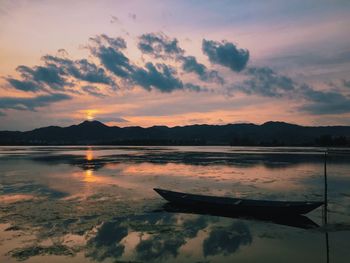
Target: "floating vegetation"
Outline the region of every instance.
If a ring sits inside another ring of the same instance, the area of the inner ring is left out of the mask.
[[[55,245],[46,247],[40,246],[32,246],[23,248],[19,248],[11,251],[9,253],[10,255],[18,260],[22,261],[34,256],[52,255],[61,256],[73,256],[77,253],[73,249],[64,245]]]

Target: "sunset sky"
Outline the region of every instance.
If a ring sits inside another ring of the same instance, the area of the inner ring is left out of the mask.
[[[99,120],[109,125],[146,127],[160,125],[222,124],[248,122],[259,124],[270,120],[283,121],[305,125],[350,125],[350,0],[236,1],[130,1],[46,1],[38,0],[32,1],[0,0],[0,130],[28,130],[39,127],[53,125],[68,126],[86,120]]]

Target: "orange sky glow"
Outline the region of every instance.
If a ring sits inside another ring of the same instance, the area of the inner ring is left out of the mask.
[[[347,33],[350,23],[348,13],[350,5],[343,1],[306,3],[299,1],[285,5],[277,2],[264,5],[257,1],[250,5],[233,1],[224,5],[208,1],[199,6],[194,2],[181,1],[166,2],[154,0],[152,4],[141,1],[44,2],[20,1],[17,5],[10,1],[2,1],[0,16],[0,130],[26,130],[49,125],[68,126],[86,120],[98,120],[108,125],[149,127],[155,125],[178,126],[197,124],[255,123],[260,124],[270,120],[290,122],[305,125],[350,125],[350,37]]]

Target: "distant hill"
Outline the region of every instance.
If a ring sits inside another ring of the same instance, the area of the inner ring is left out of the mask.
[[[313,127],[303,126],[281,122],[267,122],[261,125],[251,124],[203,125],[192,125],[180,127],[154,126],[149,128],[135,127],[110,127],[98,121],[85,121],[79,124],[66,127],[51,126],[35,129],[31,131],[22,132],[16,131],[0,131],[0,145],[84,145],[88,144],[103,145],[212,145],[262,146],[350,146],[350,126],[331,126]]]

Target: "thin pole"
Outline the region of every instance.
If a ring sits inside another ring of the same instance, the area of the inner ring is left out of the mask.
[[[324,156],[324,227],[325,231],[326,247],[326,262],[329,263],[329,239],[327,227],[328,219],[328,193],[327,174],[327,158],[328,150],[326,149]]]
[[[326,245],[326,262],[329,263],[329,238],[328,234],[329,235],[327,230],[325,230],[326,232],[325,231]]]
[[[324,156],[324,224],[327,225],[328,219],[328,191],[327,174],[327,151],[326,149]]]

